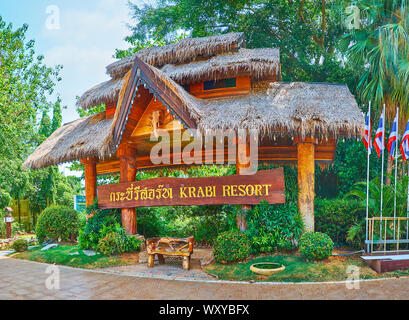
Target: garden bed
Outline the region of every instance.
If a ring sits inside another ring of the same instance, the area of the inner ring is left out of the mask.
[[[130,265],[138,263],[139,256],[137,252],[132,254],[128,253],[117,256],[106,256],[99,254],[92,256],[85,255],[78,245],[73,245],[65,244],[45,251],[41,251],[41,247],[36,247],[21,253],[14,253],[9,257],[53,264],[90,269],[100,268],[124,265]],[[76,252],[79,254],[69,255]]]
[[[343,257],[331,257],[320,262],[307,262],[300,256],[295,254],[291,255],[279,254],[280,255],[265,256],[249,259],[244,262],[233,264],[223,264],[215,263],[204,268],[205,271],[221,280],[244,281],[260,281],[283,282],[311,282],[340,281],[347,280],[349,275],[346,272],[348,266],[354,265],[359,267],[360,275],[360,279],[372,279],[390,277],[409,276],[409,271],[398,271],[382,274],[378,274],[364,263],[359,255]],[[250,270],[250,266],[256,263],[262,262],[272,262],[282,264],[286,267],[282,272],[268,276],[257,275]]]

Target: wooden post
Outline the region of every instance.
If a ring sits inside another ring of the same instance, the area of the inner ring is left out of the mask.
[[[237,146],[236,169],[236,174],[240,175],[245,174],[250,167],[251,163],[249,159],[250,155],[250,143],[248,135],[243,133],[244,132],[239,132],[237,136]],[[247,210],[251,209],[251,205],[241,205],[242,212],[238,213],[236,219],[237,225],[240,231],[244,231],[247,230],[247,224],[245,218]]]
[[[136,162],[135,164],[136,149],[128,144],[123,144],[125,145],[120,145],[117,151],[117,156],[120,161],[120,182],[131,182],[135,180],[136,172]],[[137,226],[136,213],[135,208],[122,208],[121,211],[121,218],[122,224],[126,231],[130,235],[137,234]]]
[[[95,199],[97,195],[97,181],[96,177],[97,177],[96,167],[97,159],[95,158],[87,158],[81,160],[81,163],[84,164],[85,186],[86,206],[89,206],[93,204]]]
[[[302,139],[300,137],[297,141],[298,182],[299,191],[298,196],[298,209],[302,215],[306,231],[314,231],[314,209],[315,187],[315,139],[309,138]]]

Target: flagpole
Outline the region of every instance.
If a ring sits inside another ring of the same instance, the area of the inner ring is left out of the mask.
[[[409,178],[408,181],[408,189],[407,206],[407,226],[406,239],[409,240],[408,238],[409,234]],[[408,162],[408,179],[409,177],[409,160]]]
[[[368,134],[368,139],[367,158],[367,188],[366,207],[366,241],[368,238],[368,228],[369,208],[369,174],[370,158],[371,138],[371,116],[370,118],[371,112],[371,102],[369,102],[369,107],[368,111],[369,119],[368,123],[369,127]],[[369,254],[369,243],[367,243],[367,251]]]
[[[397,154],[398,139],[399,133],[398,135],[399,113],[399,108],[397,108],[396,119],[396,141],[394,153],[395,153],[395,173],[394,192],[394,229],[393,236],[394,234],[394,239],[395,241],[396,227],[395,229],[396,215],[396,201],[397,181],[397,164],[398,152]]]
[[[384,173],[384,159],[385,139],[385,104],[383,104],[383,111],[382,116],[383,114],[382,127],[383,132],[382,135],[382,144],[383,142],[382,149],[382,157],[381,176],[381,188],[380,211],[380,240],[382,240],[382,227],[383,207],[383,193]]]

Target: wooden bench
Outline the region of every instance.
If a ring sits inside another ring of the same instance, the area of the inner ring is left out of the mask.
[[[193,254],[194,238],[193,236],[181,239],[179,238],[161,237],[163,238],[152,238],[147,240],[148,267],[153,267],[154,263],[155,255],[159,256],[158,257],[159,264],[165,264],[163,255],[174,256],[179,256],[183,257],[183,269],[188,270],[190,269],[190,265],[191,255]]]

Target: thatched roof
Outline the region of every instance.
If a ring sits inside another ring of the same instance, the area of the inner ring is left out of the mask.
[[[94,115],[80,119],[66,124],[58,129],[37,148],[28,158],[23,164],[23,168],[29,168],[36,169],[75,160],[89,157],[100,156],[100,151],[104,149],[111,153],[112,149],[106,147],[106,136],[110,135],[110,129],[113,119],[105,119],[105,111]]]
[[[124,82],[123,77],[118,79],[114,79],[104,82],[93,87],[84,93],[77,102],[77,105],[81,106],[84,108],[90,108],[104,103],[106,104],[114,102],[117,102],[120,91]]]
[[[248,73],[252,78],[257,79],[269,76],[275,76],[279,74],[280,70],[280,64],[279,49],[273,48],[247,49],[243,48],[234,53],[219,55],[209,59],[179,65],[167,64],[160,69],[171,79],[180,84],[192,83],[202,81],[213,80],[221,78],[235,77],[241,73]],[[85,108],[89,108],[102,103],[110,103],[118,100],[119,92],[123,83],[123,78],[119,78],[105,82],[90,89],[78,100],[77,104]],[[122,69],[128,71],[133,66],[134,60],[127,66],[129,69]]]
[[[161,71],[148,65],[149,70],[153,73],[152,77],[162,84],[166,84],[166,90],[170,91],[180,99],[182,106],[196,122],[199,129],[202,133],[207,134],[213,131],[245,128],[258,130],[261,137],[268,135],[305,136],[313,136],[322,138],[339,137],[355,137],[361,135],[364,121],[364,116],[346,85],[296,82],[285,83],[264,81],[254,83],[249,95],[204,100],[193,97]],[[27,168],[38,168],[83,158],[96,156],[102,159],[115,151],[112,141],[113,133],[119,113],[123,112],[127,113],[126,107],[119,103],[114,119],[104,120],[104,113],[80,119],[65,125],[50,136],[26,161],[23,166]],[[139,81],[145,83],[142,76]],[[125,92],[125,85],[121,91]]]
[[[198,128],[205,132],[222,129],[236,129],[240,128],[257,129],[261,135],[270,134],[293,136],[307,136],[312,135],[322,137],[355,137],[361,134],[364,121],[364,116],[346,85],[295,82],[285,83],[264,81],[255,83],[249,95],[232,97],[221,99],[214,99],[202,100],[200,105],[204,115],[198,122]]]
[[[111,64],[106,67],[108,74],[113,78],[122,77],[126,72],[132,68],[136,55],[146,63],[156,67],[160,67],[166,64],[177,64],[195,61],[198,57],[203,58],[208,58],[220,54],[236,51],[245,44],[243,33],[229,33],[223,35],[195,38],[186,38],[174,44],[160,47],[151,47],[140,50],[135,55],[118,61]]]
[[[177,65],[167,64],[160,69],[172,79],[180,84],[184,84],[210,80],[216,80],[222,78],[236,77],[240,73],[248,73],[253,78],[258,79],[269,76],[275,76],[279,74],[280,66],[280,62],[279,49],[273,48],[248,49],[242,48],[236,53],[226,54],[215,56],[208,60],[193,62],[181,65]]]

